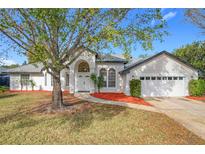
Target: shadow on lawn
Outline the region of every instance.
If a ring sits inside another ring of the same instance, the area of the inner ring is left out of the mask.
[[[7,93],[9,94],[0,94],[0,99],[4,98],[8,98],[16,96],[18,94],[13,94]]]
[[[88,127],[95,121],[102,121],[109,120],[121,113],[125,111],[126,109],[126,107],[116,106],[100,104],[92,104],[90,109],[84,110],[83,112],[77,113],[76,113],[67,119],[71,122],[72,127],[71,131],[80,131],[80,130]]]
[[[15,129],[23,128],[27,127],[31,127],[43,122],[46,119],[35,120],[31,118],[32,116],[33,115],[28,112],[22,111],[18,111],[20,112],[15,112],[11,114],[5,115],[4,117],[0,117],[0,125],[3,124],[5,124],[11,122],[17,122],[14,126]]]
[[[26,118],[24,118],[18,122],[15,126],[15,129],[25,128],[26,127],[31,127],[36,125],[44,121],[40,120],[38,120],[38,121],[28,117]]]
[[[3,116],[5,117],[0,117],[0,124],[2,124],[6,123],[15,119],[15,121],[16,121],[23,118],[24,116],[25,115],[21,113],[23,112],[17,112],[10,114]]]
[[[83,129],[87,128],[95,121],[102,121],[109,120],[126,110],[126,107],[108,105],[100,104],[88,103],[88,102],[80,105],[83,106],[79,108],[73,112],[68,112],[66,109],[65,111],[53,114],[54,115],[50,114],[54,119],[57,118],[62,122],[54,124],[53,122],[53,125],[58,125],[60,128],[60,126],[66,124],[64,123],[69,123],[71,133],[72,132],[78,132],[82,130]],[[17,129],[28,127],[32,127],[36,125],[38,125],[49,119],[47,119],[49,114],[44,118],[43,119],[35,120],[31,117],[35,115],[33,115],[33,111],[29,112],[21,111],[11,114],[7,115],[1,118],[0,119],[0,124],[3,124],[9,122],[17,122],[17,124],[15,124],[14,128]]]
[[[48,114],[48,109],[51,105],[51,103],[50,99],[47,99],[39,101],[37,106],[31,108],[29,107],[25,109],[26,108],[21,108],[12,113],[5,115],[3,116],[5,117],[0,117],[0,124],[3,124],[9,122],[18,122],[15,126],[16,129],[27,127],[31,127],[39,124],[46,120],[49,115],[53,116],[61,119],[58,119],[62,122],[56,124],[60,126],[68,122],[71,128],[71,131],[79,131],[88,127],[95,121],[100,121],[109,120],[121,113],[125,111],[127,107],[109,105],[94,103],[81,100],[70,95],[66,97],[65,98],[64,102],[66,103],[71,102],[72,105],[67,107],[64,109],[57,111],[59,110],[49,113]],[[33,120],[32,116],[41,114],[41,116],[45,115],[46,116],[44,120]]]

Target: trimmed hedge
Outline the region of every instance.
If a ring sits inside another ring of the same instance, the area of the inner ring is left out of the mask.
[[[189,95],[194,96],[203,96],[205,93],[205,80],[200,79],[198,80],[191,80],[189,83]]]
[[[131,96],[136,97],[140,97],[141,95],[141,81],[137,79],[132,79],[129,84],[130,88],[130,92]]]

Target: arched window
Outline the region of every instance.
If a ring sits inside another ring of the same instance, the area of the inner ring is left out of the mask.
[[[101,68],[103,69],[100,69],[100,76],[103,76],[104,82],[103,83],[103,87],[107,87],[107,72],[105,68]]]
[[[109,68],[108,77],[108,87],[115,87],[116,83],[116,73],[115,69],[111,68],[110,70]]]
[[[89,66],[87,62],[81,62],[78,67],[78,72],[89,72],[90,71]]]

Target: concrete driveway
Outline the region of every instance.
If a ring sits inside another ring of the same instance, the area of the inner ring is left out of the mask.
[[[155,108],[168,116],[173,119],[177,121],[183,125],[185,127],[197,135],[204,139],[205,139],[205,103],[203,102],[196,101],[187,99],[182,97],[166,98],[161,98],[155,97],[157,98],[149,98],[147,99],[148,101],[149,102],[155,106]]]

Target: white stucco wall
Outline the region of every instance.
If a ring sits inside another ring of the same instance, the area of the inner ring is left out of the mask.
[[[53,87],[51,82],[52,78],[50,74],[48,73],[46,72],[48,71],[43,71],[43,75],[42,79],[43,83],[42,86],[43,90],[45,90],[52,91]],[[47,85],[45,82],[45,76],[47,76]]]
[[[100,68],[105,68],[108,72],[111,68],[115,69],[116,73],[116,87],[111,88],[107,87],[100,90],[103,92],[123,92],[128,95],[130,95],[129,82],[132,79],[139,79],[141,75],[145,77],[148,76],[172,76],[183,77],[183,95],[188,95],[188,82],[192,79],[198,79],[198,72],[195,70],[180,62],[173,59],[165,54],[159,55],[161,56],[156,57],[152,60],[137,67],[130,69],[129,72],[121,75],[119,73],[124,67],[124,63],[96,62],[96,58],[95,54],[91,53],[92,52],[84,51],[69,67],[69,69],[65,69],[61,71],[61,80],[62,90],[68,90],[72,93],[79,91],[77,87],[78,83],[77,77],[78,73],[78,66],[82,61],[86,61],[88,64],[90,69],[89,76],[91,73],[95,73],[99,75]],[[170,94],[173,96],[182,95],[182,81],[172,81],[174,82],[166,81],[149,81],[143,80],[142,90],[143,90],[149,93],[152,93],[153,88],[155,92],[154,96],[159,90],[165,89],[169,90],[171,87],[175,87],[175,91]],[[41,73],[31,73],[29,78],[34,81],[36,85],[33,90],[45,90],[52,91],[53,87],[51,84],[51,75],[47,72],[47,85],[45,85],[45,70]],[[10,90],[21,90],[20,79],[20,74],[10,74]],[[88,88],[87,88],[91,93],[97,91],[94,86],[93,82],[90,80],[90,84]],[[69,86],[66,86],[66,73],[69,73]],[[32,90],[32,86],[28,86],[27,90]],[[25,86],[22,90],[26,90]],[[152,86],[152,88],[149,87]]]
[[[129,82],[130,80],[135,78],[139,79],[140,76],[183,76],[184,78],[184,86],[185,90],[184,95],[188,95],[188,82],[192,79],[196,79],[198,78],[198,74],[196,70],[194,70],[180,62],[175,60],[164,54],[161,55],[148,62],[141,65],[137,67],[132,68],[129,72],[129,73],[126,74],[125,84],[124,92],[128,95],[130,95]],[[168,88],[174,85],[162,84],[164,85],[158,85],[156,88],[156,90],[160,90],[160,86],[165,86]],[[178,92],[176,91],[171,95],[177,95]],[[148,91],[151,89],[145,89]],[[173,84],[174,82],[169,82]],[[181,89],[179,88],[178,90],[180,91]],[[147,82],[145,81],[144,81],[142,82]],[[176,85],[177,83],[177,82],[175,83]]]
[[[96,71],[98,72],[96,72],[99,76],[100,69],[105,68],[107,71],[108,74],[109,69],[113,68],[114,70],[115,68],[116,74],[116,87],[108,88],[110,87],[105,88],[105,87],[100,90],[103,92],[122,92],[123,90],[123,82],[122,77],[119,73],[119,71],[120,71],[124,68],[124,64],[122,63],[109,63],[111,62],[107,63],[109,62],[105,63],[100,63],[98,62],[96,66]]]
[[[93,73],[95,73],[96,66],[95,61],[95,54],[92,53],[88,51],[85,51],[69,66],[70,68],[69,72],[70,76],[70,82],[69,80],[70,85],[69,89],[70,93],[73,93],[78,91],[77,86],[77,79],[76,81],[77,75],[77,71],[79,63],[83,61],[86,61],[89,65],[90,70],[89,75]],[[94,92],[95,90],[94,85],[91,80],[90,83],[90,92]]]
[[[10,74],[10,90],[21,90],[21,86],[19,80],[20,82],[20,75],[18,74]]]
[[[75,80],[75,78],[77,75],[76,71],[77,73],[78,64],[83,61],[86,61],[89,65],[90,70],[89,75],[96,72],[95,58],[95,54],[91,53],[92,52],[85,51],[71,64],[69,69],[65,69],[61,71],[61,84],[62,90],[68,90],[72,93],[76,92],[77,90],[76,86],[77,84],[77,80]],[[37,74],[30,73],[30,79],[32,79],[36,84],[34,90],[45,90],[52,91],[53,87],[51,84],[51,76],[48,72],[47,75],[47,85],[45,85],[45,75],[46,71],[41,72],[43,73],[37,75]],[[11,74],[10,81],[10,89],[13,90],[21,90],[20,79],[20,74],[16,73],[18,74]],[[90,81],[90,87],[87,89],[90,89],[90,92],[94,92],[95,90],[94,85],[92,81]],[[66,86],[66,73],[69,73],[69,86]],[[28,88],[22,89],[25,90],[32,90],[31,86],[26,87]]]
[[[124,64],[122,63],[96,63],[96,54],[93,53],[85,50],[75,61],[70,64],[69,69],[65,69],[61,71],[61,82],[62,90],[69,90],[70,93],[78,92],[78,87],[79,83],[78,78],[79,73],[78,72],[78,65],[83,61],[87,62],[89,66],[90,72],[88,72],[86,76],[90,76],[93,72],[94,73],[99,75],[99,71],[101,68],[105,68],[108,72],[111,68],[115,69],[116,73],[116,87],[112,88],[103,88],[102,91],[105,92],[122,92],[123,86],[123,82],[121,77],[119,73],[118,72],[122,70],[124,68]],[[35,82],[36,86],[35,85],[34,90],[45,90],[52,91],[53,87],[51,83],[51,75],[45,71],[42,71],[44,72],[38,74],[30,73],[30,79],[31,79]],[[20,74],[11,74],[10,90],[21,90],[20,79]],[[91,93],[97,91],[97,90],[94,85],[90,78],[88,78],[89,80],[89,87],[86,87],[86,90],[90,91]],[[70,74],[69,75],[69,86],[66,86],[66,73]],[[31,85],[26,88],[22,90],[32,90],[32,89]],[[45,84],[45,74],[47,77],[47,84]]]
[[[73,93],[78,91],[77,85],[78,83],[77,76],[77,72],[78,66],[80,62],[85,61],[89,64],[90,70],[89,75],[91,75],[93,73],[99,75],[99,71],[101,68],[105,68],[107,70],[111,69],[109,68],[114,68],[116,71],[116,87],[114,88],[102,88],[101,91],[104,92],[122,92],[123,86],[123,82],[121,77],[119,73],[118,72],[122,70],[124,68],[124,64],[122,63],[101,63],[97,62],[96,64],[96,58],[95,54],[91,53],[92,52],[84,51],[70,66],[70,71],[69,69],[70,77],[70,85],[69,90],[72,94]],[[91,93],[97,91],[97,88],[96,90],[93,83],[90,79],[90,87],[87,88],[91,90],[90,91]]]
[[[26,87],[27,86],[23,86],[22,89],[21,88],[20,80],[21,78],[20,79],[21,74],[10,74],[10,90],[27,90],[32,90],[32,88],[30,84]],[[39,73],[31,73],[33,74],[29,74],[29,80],[33,80],[35,84],[34,89],[35,90],[45,90],[44,87],[44,77],[42,73],[41,74]]]
[[[43,74],[30,74],[30,80],[32,80],[36,83],[35,84],[34,90],[44,90],[44,82],[43,78],[44,78]],[[31,85],[29,88],[31,88],[28,90],[32,90],[32,89]]]
[[[69,86],[67,85],[66,84],[66,74],[69,74],[69,69],[65,69],[61,71],[61,86],[63,91],[65,91],[69,90]]]
[[[53,87],[51,83],[51,76],[48,72],[47,75],[47,85],[45,82],[45,77],[46,71],[41,72],[43,73],[29,73],[29,80],[33,80],[35,84],[34,89],[35,90],[41,90],[52,91],[53,89]],[[21,90],[20,79],[21,74],[10,74],[10,90]],[[69,90],[69,88],[70,87],[66,86],[66,74],[68,71],[68,69],[65,69],[61,71],[61,82],[62,90]],[[26,87],[24,86],[22,90],[32,90],[31,84]]]

